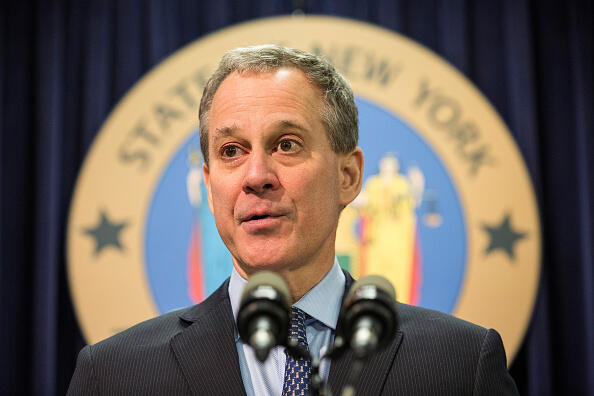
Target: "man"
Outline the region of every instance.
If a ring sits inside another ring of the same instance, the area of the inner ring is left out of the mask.
[[[240,394],[257,395],[302,394],[308,391],[311,372],[309,362],[288,357],[280,346],[274,349],[264,364],[258,362],[252,350],[238,337],[235,321],[241,293],[248,277],[261,270],[275,271],[287,281],[292,299],[292,329],[314,356],[318,356],[331,345],[337,329],[338,314],[344,293],[354,283],[349,274],[341,271],[334,256],[335,237],[340,211],[360,193],[364,157],[358,146],[357,112],[350,86],[327,61],[302,51],[275,46],[238,48],[226,54],[205,88],[200,107],[200,141],[205,162],[203,169],[209,205],[221,237],[232,255],[234,269],[230,278],[202,304],[144,322],[80,352],[69,394]],[[499,334],[437,312],[398,304],[399,326],[392,342],[366,362],[357,385],[359,394],[515,394],[517,390],[506,369],[505,353]],[[327,379],[333,394],[338,394],[348,381],[353,356],[348,353],[321,367],[321,375]]]

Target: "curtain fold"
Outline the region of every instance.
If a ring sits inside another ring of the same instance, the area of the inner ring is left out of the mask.
[[[594,84],[593,72],[594,68],[594,41],[592,32],[594,8],[590,2],[584,10],[572,3],[569,12],[569,38],[570,56],[572,67],[572,84],[574,108],[574,126],[576,133],[575,143],[578,196],[578,214],[580,219],[587,219],[579,222],[578,236],[580,249],[582,253],[578,264],[580,285],[582,292],[579,298],[582,307],[584,339],[583,352],[583,363],[583,372],[586,377],[587,388],[594,392],[594,338],[594,282],[593,226],[594,212],[594,162],[592,158],[594,143],[592,139],[594,120],[594,102],[593,98]]]
[[[63,263],[59,254],[59,247],[62,242],[61,227],[63,215],[60,211],[61,160],[62,156],[61,148],[63,125],[62,121],[63,111],[62,96],[64,51],[63,15],[58,8],[42,3],[36,13],[37,42],[35,68],[35,78],[37,90],[43,94],[34,96],[31,103],[34,107],[35,128],[32,151],[35,155],[31,159],[35,166],[35,176],[32,181],[35,187],[34,210],[34,222],[32,232],[34,248],[32,290],[33,300],[38,303],[33,305],[33,321],[35,328],[31,344],[35,355],[31,369],[34,380],[31,391],[36,394],[43,394],[45,388],[55,388],[57,373],[55,364],[46,364],[58,360],[56,341],[57,337],[58,303],[58,278],[59,268]]]

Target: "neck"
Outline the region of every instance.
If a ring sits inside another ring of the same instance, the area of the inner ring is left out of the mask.
[[[334,261],[333,257],[332,260],[315,267],[310,266],[300,271],[290,271],[292,270],[280,271],[279,274],[287,281],[291,295],[291,304],[293,304],[300,300],[303,296],[318,284],[328,273],[332,267]]]

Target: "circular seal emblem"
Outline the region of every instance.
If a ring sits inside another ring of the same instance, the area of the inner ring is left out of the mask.
[[[197,109],[203,86],[224,52],[235,47],[273,42],[320,54],[330,59],[352,84],[360,113],[360,144],[365,156],[364,184],[360,196],[342,212],[335,249],[340,264],[356,277],[371,273],[384,274],[395,286],[399,301],[444,311],[501,332],[510,360],[515,356],[532,313],[540,271],[540,225],[533,187],[521,154],[505,124],[480,92],[455,69],[432,52],[395,33],[364,23],[331,17],[301,16],[265,19],[238,25],[200,39],[170,56],[135,85],[105,121],[86,158],[75,188],[68,226],[68,269],[70,285],[79,321],[88,342],[93,343],[150,317],[199,302],[218,287],[231,272],[231,257],[219,237],[205,199],[197,127]]]

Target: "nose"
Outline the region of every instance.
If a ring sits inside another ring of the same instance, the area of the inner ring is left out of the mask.
[[[261,194],[267,191],[276,190],[280,183],[272,162],[272,159],[264,152],[260,153],[252,151],[246,165],[246,171],[243,186],[243,192],[250,194]]]

